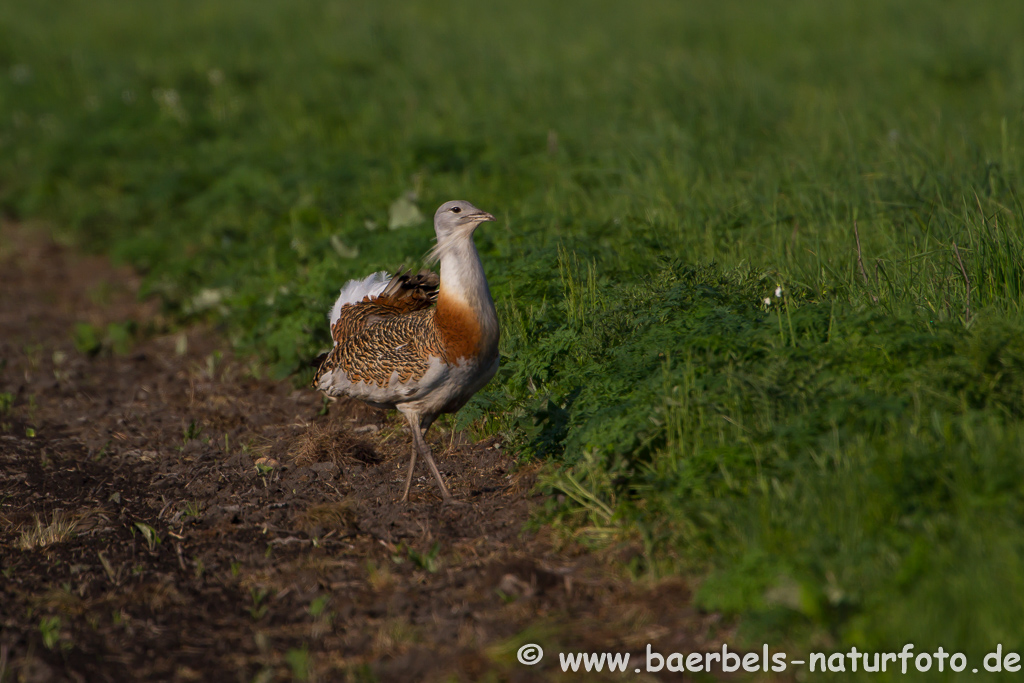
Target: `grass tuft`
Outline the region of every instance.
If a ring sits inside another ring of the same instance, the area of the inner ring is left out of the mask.
[[[37,516],[33,524],[29,525],[20,532],[17,545],[21,550],[31,550],[65,542],[74,537],[75,532],[81,521],[80,517],[71,515],[61,511],[53,511],[50,522],[46,524]]]
[[[345,534],[358,528],[358,522],[361,512],[361,505],[356,499],[348,498],[342,500],[316,504],[309,507],[301,516],[300,522],[312,532],[317,533],[325,531],[335,531]]]
[[[298,466],[308,466],[322,462],[329,462],[340,465],[353,459],[364,462],[373,462],[379,459],[372,446],[356,437],[335,423],[324,424],[318,423],[311,423],[304,434],[300,436],[288,454]]]

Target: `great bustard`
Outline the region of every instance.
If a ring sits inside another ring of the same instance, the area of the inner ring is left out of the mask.
[[[493,302],[472,235],[479,224],[495,218],[466,201],[451,201],[441,205],[433,217],[437,241],[427,260],[440,261],[440,280],[427,270],[414,277],[400,272],[390,278],[384,271],[346,284],[332,310],[330,320],[334,344],[314,376],[313,386],[332,396],[345,395],[362,400],[373,407],[399,410],[407,419],[412,433],[413,447],[402,500],[407,500],[418,454],[426,460],[446,502],[453,500],[438,470],[424,436],[438,414],[456,412],[493,377],[498,368],[499,327]]]

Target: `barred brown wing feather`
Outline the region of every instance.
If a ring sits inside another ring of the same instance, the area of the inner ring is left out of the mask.
[[[338,369],[344,371],[349,381],[356,383],[362,381],[385,388],[394,376],[402,383],[418,380],[428,371],[431,356],[440,358],[441,354],[433,324],[433,310],[426,309],[399,316],[388,317],[365,327],[352,336],[339,341],[325,364],[329,370]],[[326,370],[322,367],[318,377]]]
[[[388,318],[409,314],[431,307],[436,300],[440,277],[429,271],[422,271],[415,276],[399,271],[387,284],[381,294],[374,298],[366,297],[360,302],[343,306],[332,330],[332,338],[340,344],[344,339],[354,337],[369,326]]]

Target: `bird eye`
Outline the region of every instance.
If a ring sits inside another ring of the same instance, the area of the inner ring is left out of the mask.
[[[460,213],[461,211],[461,210],[458,206],[454,207],[450,210],[454,213]]]

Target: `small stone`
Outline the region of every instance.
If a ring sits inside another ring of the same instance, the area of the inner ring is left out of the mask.
[[[533,586],[511,573],[503,576],[499,582],[497,589],[502,593],[509,596],[530,597],[535,593]]]

